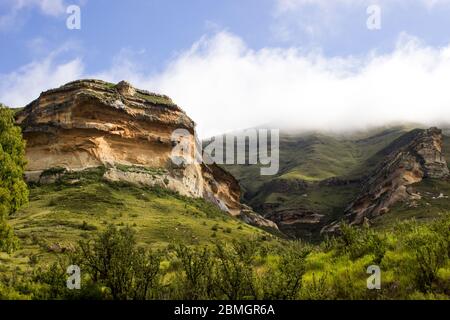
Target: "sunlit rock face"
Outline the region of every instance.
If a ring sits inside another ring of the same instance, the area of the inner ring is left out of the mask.
[[[449,169],[442,150],[442,130],[434,127],[426,130],[417,129],[405,135],[392,144],[393,150],[378,167],[363,183],[362,189],[356,200],[348,207],[345,219],[348,223],[358,225],[368,222],[377,217],[388,213],[394,204],[401,202],[410,202],[420,199],[421,195],[415,192],[413,185],[425,179],[447,179],[449,175]],[[339,228],[339,223],[333,223],[322,230],[332,232]]]

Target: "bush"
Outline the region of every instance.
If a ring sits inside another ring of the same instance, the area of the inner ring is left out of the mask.
[[[214,286],[217,290],[217,298],[222,299],[239,300],[257,298],[257,292],[255,284],[255,273],[253,268],[253,264],[255,257],[255,242],[234,242],[231,246],[221,243],[217,243],[215,249],[214,253],[216,260],[216,267],[214,273],[215,276],[213,280]]]
[[[5,251],[10,252],[17,248],[17,241],[13,235],[12,229],[7,226],[6,220],[8,216],[16,211],[28,202],[28,189],[23,179],[26,162],[25,159],[25,144],[22,138],[20,128],[15,126],[13,112],[8,108],[0,104],[0,196],[0,251]]]
[[[328,274],[323,274],[319,275],[313,274],[312,276],[312,280],[304,285],[301,292],[301,298],[308,300],[324,300],[329,299],[333,296],[330,288],[327,282],[328,278]]]
[[[5,252],[10,253],[19,248],[19,241],[14,235],[13,229],[6,223],[6,221],[0,218],[0,250]]]
[[[342,237],[331,239],[321,246],[314,246],[292,241],[264,243],[257,241],[233,241],[229,243],[217,242],[214,246],[190,247],[181,244],[168,246],[164,253],[148,251],[136,246],[135,232],[127,227],[119,229],[111,225],[94,240],[81,242],[75,254],[67,253],[68,260],[36,273],[33,283],[26,279],[22,282],[15,276],[8,277],[0,275],[0,296],[11,297],[30,297],[41,299],[228,299],[236,300],[257,299],[448,299],[450,267],[448,251],[450,218],[446,216],[434,222],[423,224],[413,222],[401,224],[392,231],[380,231],[344,227]],[[83,271],[82,290],[66,290],[65,285],[66,276],[64,267],[71,264],[79,265]],[[382,290],[367,290],[367,267],[379,259],[382,273]]]
[[[63,174],[66,173],[66,169],[62,167],[53,167],[55,168],[50,168],[43,171],[40,176],[43,177],[54,176],[58,176]]]
[[[449,258],[448,251],[448,238],[445,238],[440,234],[426,227],[419,227],[411,234],[406,238],[406,246],[412,253],[414,257],[414,261],[410,266],[410,272],[412,272],[416,285],[420,291],[425,292],[431,291],[433,283],[437,280],[439,269],[445,265]]]
[[[160,253],[154,253],[136,247],[135,232],[128,227],[119,230],[114,226],[110,225],[99,237],[92,242],[88,241],[80,242],[78,255],[74,259],[87,271],[90,277],[93,282],[108,288],[112,298],[116,300],[121,300],[132,299],[141,300],[148,299],[155,296],[160,274],[160,267],[161,257]]]
[[[180,285],[179,291],[181,299],[197,300],[200,299],[207,299],[213,295],[212,278],[211,272],[214,265],[213,259],[208,248],[190,248],[184,245],[180,245],[175,248],[176,255],[182,267],[179,269],[177,281]]]
[[[367,254],[370,254],[374,256],[374,263],[379,264],[383,258],[385,253],[388,248],[385,236],[366,226],[359,228],[349,226],[344,224],[341,228],[342,235],[337,240],[335,245],[338,247],[338,253],[348,254],[351,259],[354,260],[362,257]]]
[[[97,230],[97,227],[93,225],[89,224],[85,221],[84,220],[80,226],[80,229],[86,231],[90,231]]]
[[[298,299],[300,291],[302,287],[302,279],[306,270],[306,265],[305,261],[311,250],[309,246],[305,245],[300,242],[291,242],[279,253],[279,259],[277,264],[268,268],[265,273],[262,281],[263,299],[289,300]]]

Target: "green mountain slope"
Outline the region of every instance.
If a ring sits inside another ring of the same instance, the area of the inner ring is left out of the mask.
[[[383,128],[350,134],[331,135],[322,133],[294,134],[282,133],[280,139],[280,170],[278,175],[266,177],[260,176],[258,166],[223,166],[239,180],[244,191],[243,200],[253,207],[256,211],[273,220],[282,223],[281,229],[288,234],[306,239],[317,240],[321,230],[324,225],[332,221],[340,219],[348,206],[356,197],[360,190],[362,181],[375,170],[385,157],[402,146],[408,141],[411,131],[409,126],[400,126],[389,128]],[[444,137],[443,146],[447,159],[450,159],[450,138]],[[387,220],[402,216],[393,214]],[[411,217],[415,214],[410,212],[404,216]]]
[[[265,183],[276,179],[291,180],[301,180],[309,182],[316,182],[336,177],[355,178],[367,169],[367,161],[378,152],[407,131],[407,127],[395,127],[388,129],[371,131],[349,135],[329,135],[321,133],[309,133],[303,134],[281,133],[280,140],[280,170],[276,176],[261,176],[257,165],[244,166],[238,165],[226,165],[225,168],[237,177],[246,191],[253,193]]]
[[[137,239],[140,245],[155,248],[162,248],[174,243],[182,243],[188,245],[198,245],[211,244],[216,240],[230,241],[233,239],[247,241],[251,239],[260,240],[272,239],[276,237],[260,229],[251,226],[238,219],[232,217],[204,200],[184,197],[165,189],[140,187],[129,184],[105,182],[101,179],[104,169],[100,167],[77,173],[66,174],[55,183],[41,186],[35,185],[30,187],[30,202],[28,207],[23,209],[10,218],[10,222],[21,241],[21,249],[10,256],[0,254],[3,267],[28,269],[30,257],[35,257],[39,263],[54,261],[53,253],[63,252],[72,249],[79,240],[94,237],[109,224],[120,226],[128,225],[137,231]]]
[[[392,207],[388,215],[386,214],[374,219],[372,222],[373,227],[381,229],[387,229],[396,223],[404,220],[413,219],[424,221],[431,221],[442,216],[450,211],[450,202],[449,198],[450,194],[450,183],[447,181],[443,181],[435,179],[426,179],[414,185],[415,190],[421,195],[421,199],[407,203],[399,203]]]
[[[159,276],[150,299],[191,299],[194,291],[202,292],[202,287],[193,287],[189,281],[181,259],[173,244],[185,244],[190,246],[195,259],[206,259],[212,268],[201,269],[200,277],[212,280],[214,284],[230,284],[230,290],[234,291],[235,280],[226,278],[226,269],[220,269],[221,263],[234,267],[240,272],[249,272],[251,283],[237,282],[241,287],[250,286],[257,289],[251,296],[238,296],[238,299],[402,299],[448,299],[450,268],[447,252],[449,215],[450,203],[445,195],[450,195],[450,184],[439,180],[426,180],[417,187],[424,196],[415,206],[421,211],[411,211],[409,207],[396,206],[391,213],[375,220],[375,228],[346,228],[341,236],[314,246],[299,242],[280,240],[275,236],[237,220],[201,199],[186,198],[164,189],[139,187],[135,185],[102,181],[104,168],[100,167],[76,173],[67,173],[50,185],[30,185],[30,205],[17,213],[10,220],[21,243],[21,249],[10,255],[0,253],[0,299],[111,299],[110,291],[102,281],[95,281],[91,275],[84,275],[82,291],[72,292],[65,288],[65,263],[62,271],[49,267],[56,261],[64,261],[64,252],[74,250],[77,240],[96,239],[111,223],[117,226],[131,225],[137,233],[138,246],[150,248],[167,248],[160,261]],[[268,204],[296,211],[300,208],[336,217],[341,213],[339,209],[359,192],[355,182],[334,179],[309,181],[279,176],[263,183],[258,196]],[[367,265],[380,265],[383,271],[383,290],[367,290]],[[387,152],[385,148],[375,147],[357,164],[363,166]],[[286,296],[286,284],[288,279],[300,279],[301,284],[291,296]],[[313,223],[305,223],[300,236],[307,234],[315,235],[317,231]],[[212,290],[205,298],[210,299],[225,299],[229,297],[219,290]],[[215,240],[222,240],[228,244],[224,255],[214,244]],[[356,166],[344,170],[348,179],[355,177]],[[407,218],[419,218],[423,221],[396,222]],[[422,253],[428,254],[433,263],[423,259]],[[372,144],[385,145],[375,137]],[[354,144],[371,145],[357,139]],[[203,256],[203,245],[207,245],[207,255]],[[233,247],[233,240],[239,241],[240,245]],[[292,231],[298,230],[294,223]],[[432,277],[423,277],[424,272]]]

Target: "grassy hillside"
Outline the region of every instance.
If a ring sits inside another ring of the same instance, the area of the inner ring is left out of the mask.
[[[392,142],[406,132],[407,128],[403,127],[396,127],[388,129],[367,131],[344,135],[333,135],[318,133],[295,134],[282,132],[280,138],[280,169],[278,175],[266,177],[260,175],[259,165],[226,165],[225,168],[238,178],[245,190],[253,194],[265,183],[277,179],[298,179],[310,182],[316,182],[335,177],[354,178],[368,170],[367,161]]]
[[[397,222],[400,221],[412,218],[425,221],[431,221],[439,217],[443,214],[450,212],[450,182],[447,180],[425,179],[417,184],[413,185],[414,189],[421,197],[421,199],[410,203],[400,203],[391,208],[390,213],[377,218],[373,222],[375,227],[380,228],[387,228]],[[442,149],[448,165],[450,166],[450,137],[444,135]]]
[[[302,223],[294,225],[286,225],[283,230],[288,233],[305,239],[316,239],[323,225],[341,217],[346,208],[356,197],[360,189],[360,181],[374,170],[377,165],[390,153],[410,139],[410,127],[394,127],[377,129],[349,134],[332,135],[321,133],[295,134],[282,133],[280,139],[280,170],[278,176],[260,176],[259,167],[255,165],[241,166],[225,166],[240,182],[244,191],[244,201],[263,214],[298,214],[303,213],[312,214],[318,214],[322,216],[320,224]],[[406,207],[393,209],[394,213],[376,222],[381,225],[388,224],[400,217],[408,218],[416,216],[436,216],[431,213],[425,215],[424,211],[440,211],[436,201],[427,201],[426,193],[422,202],[417,208]],[[450,138],[444,136],[443,150],[450,164]],[[440,185],[434,188],[440,188],[445,195],[450,194],[448,187]],[[420,187],[432,189],[435,182],[429,181],[429,185]]]
[[[91,246],[84,242],[71,253],[59,256],[61,263],[39,269],[34,267],[31,272],[9,275],[0,272],[0,299],[193,299],[229,299],[233,300],[264,299],[270,300],[291,299],[450,299],[450,262],[449,258],[450,232],[450,218],[448,214],[427,223],[412,220],[394,224],[386,230],[343,227],[341,237],[328,239],[320,245],[313,246],[296,241],[268,242],[243,240],[230,242],[217,242],[210,246],[185,246],[179,243],[163,251],[142,251],[137,248],[133,231],[126,228],[115,228],[97,232]],[[83,271],[81,290],[68,290],[66,286],[66,266],[74,261]],[[367,288],[368,266],[379,265],[381,272],[381,286],[379,290],[371,290]]]
[[[379,228],[388,228],[397,222],[409,219],[414,219],[424,221],[432,221],[445,214],[450,212],[450,184],[448,181],[444,181],[432,179],[426,179],[419,183],[413,185],[417,193],[421,194],[421,199],[410,203],[399,203],[392,208],[389,213],[379,217],[373,220],[374,227]]]
[[[130,272],[128,249],[137,255],[133,263],[145,261],[154,266],[155,275],[151,276],[149,290],[141,299],[448,299],[450,294],[449,234],[450,188],[447,182],[427,180],[417,186],[423,198],[413,206],[396,206],[391,213],[375,220],[375,229],[344,227],[340,237],[328,239],[316,245],[280,239],[229,216],[203,200],[187,198],[163,189],[138,187],[133,185],[107,182],[102,179],[104,168],[99,167],[82,172],[65,174],[52,185],[30,185],[30,205],[17,213],[9,220],[20,240],[21,249],[10,255],[0,253],[0,299],[132,299],[136,285],[132,279],[119,295],[114,295],[114,278],[122,275],[112,272],[98,278],[95,272],[89,269],[89,257],[95,256],[101,261],[106,258],[103,251],[82,252],[79,241],[90,241],[98,245],[112,225],[123,231],[129,225],[135,232],[136,244],[116,233],[108,245],[121,249],[124,256],[118,255],[113,261],[128,277]],[[305,185],[294,179],[279,178],[273,180],[277,193],[266,183],[258,195],[265,203],[295,210],[300,208],[337,215],[341,214],[340,208],[357,192],[354,185],[327,185],[320,181],[308,181]],[[66,265],[75,258],[84,270],[82,291],[71,291],[66,288]],[[367,266],[379,265],[382,271],[382,290],[367,290]],[[375,138],[368,142],[358,142],[374,148],[365,155],[377,156]],[[135,265],[136,278],[143,276]],[[123,243],[116,245],[114,238],[122,239]],[[146,249],[152,252],[140,252],[137,247]],[[195,280],[189,276],[196,273]]]
[[[46,263],[55,259],[54,253],[70,251],[80,239],[88,239],[96,235],[110,224],[118,226],[131,226],[136,230],[138,244],[145,247],[162,248],[174,243],[182,243],[188,245],[210,244],[217,240],[229,241],[233,239],[247,241],[251,239],[260,240],[272,239],[272,235],[230,216],[204,200],[184,197],[164,189],[146,188],[126,184],[112,183],[101,180],[104,168],[97,168],[78,173],[67,174],[54,184],[40,186],[36,185],[30,187],[30,202],[28,207],[23,209],[10,218],[10,222],[21,241],[21,249],[11,256],[0,254],[1,269],[13,269],[18,268],[24,272],[29,269],[31,263]]]

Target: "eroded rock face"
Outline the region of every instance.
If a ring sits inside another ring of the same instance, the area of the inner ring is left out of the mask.
[[[320,231],[324,224],[323,223],[325,215],[313,211],[300,208],[288,209],[275,211],[265,215],[266,218],[276,222],[280,230],[285,233],[296,238],[307,239],[312,240]]]
[[[277,224],[271,220],[267,219],[256,213],[249,207],[244,205],[240,215],[240,218],[244,221],[249,224],[267,228],[277,229],[278,230],[279,229]]]
[[[155,94],[134,88],[128,83],[123,81],[116,85],[97,80],[80,80],[43,93],[17,116],[17,121],[22,127],[27,146],[26,154],[28,161],[27,174],[28,180],[40,180],[43,172],[52,168],[63,168],[74,171],[100,166],[107,167],[105,178],[115,181],[125,181],[148,185],[161,185],[187,196],[205,198],[236,217],[241,214],[240,187],[234,177],[217,166],[198,163],[175,166],[169,158],[176,142],[171,139],[173,131],[177,129],[185,129],[191,134],[190,143],[195,145],[194,128],[195,124],[185,113],[166,96]]]
[[[388,213],[391,207],[399,201],[417,200],[421,198],[420,194],[416,194],[412,185],[421,181],[426,178],[443,179],[449,177],[449,170],[442,151],[442,130],[435,128],[431,128],[427,130],[418,129],[411,132],[406,136],[402,138],[403,147],[392,152],[367,180],[363,182],[363,187],[361,193],[353,203],[348,207],[345,220],[351,224],[359,225],[369,221],[376,217]],[[339,223],[337,222],[324,228],[324,231],[334,231],[339,228]]]

